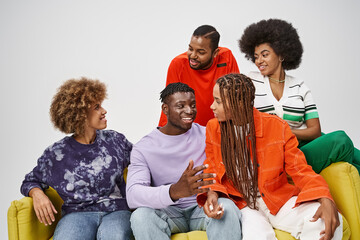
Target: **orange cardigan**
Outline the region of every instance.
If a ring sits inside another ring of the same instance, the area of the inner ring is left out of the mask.
[[[258,165],[258,185],[259,191],[270,212],[275,215],[284,204],[293,196],[298,195],[295,207],[303,202],[310,201],[325,197],[333,200],[326,182],[321,176],[315,173],[307,163],[303,153],[297,148],[298,144],[297,139],[286,122],[276,116],[260,112],[253,108],[256,136],[256,149]],[[224,197],[231,198],[240,209],[246,206],[246,202],[241,197],[242,195],[236,190],[231,182],[227,179],[221,153],[221,140],[220,127],[217,119],[213,119],[208,122],[206,129],[206,154],[207,158],[204,162],[210,166],[203,172],[216,173],[215,184],[211,185],[211,189],[217,192]],[[207,198],[206,192],[197,196],[197,201],[200,206],[204,205]],[[293,180],[295,185],[289,184],[287,178],[287,173]]]

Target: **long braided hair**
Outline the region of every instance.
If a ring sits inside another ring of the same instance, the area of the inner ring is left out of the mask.
[[[253,109],[255,93],[255,88],[250,78],[242,74],[228,74],[218,79],[217,82],[220,91],[220,95],[224,108],[225,116],[232,116],[225,121],[219,122],[221,131],[221,148],[222,158],[225,166],[227,177],[231,180],[235,187],[242,195],[247,204],[251,208],[256,209],[256,200],[258,191],[257,176],[256,140],[255,135],[255,130],[253,113]]]

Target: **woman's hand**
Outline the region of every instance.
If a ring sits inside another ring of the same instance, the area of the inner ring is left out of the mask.
[[[33,200],[33,204],[36,215],[39,221],[47,226],[47,225],[51,225],[55,220],[55,218],[54,214],[58,214],[55,208],[52,203],[42,190],[39,188],[32,188],[29,193],[29,195]]]
[[[330,240],[333,238],[336,228],[340,225],[339,216],[337,209],[334,202],[327,198],[322,198],[318,200],[321,204],[317,211],[313,217],[312,222],[316,221],[320,218],[322,218],[325,224],[325,229],[320,232],[321,238],[320,236],[320,240]]]
[[[224,213],[224,210],[222,206],[218,204],[218,194],[215,192],[211,190],[207,193],[207,199],[204,205],[204,211],[207,216],[211,218],[217,219],[221,219]]]
[[[321,136],[321,130],[319,118],[314,118],[312,119],[306,120],[307,129],[292,129],[293,134],[294,133],[298,140],[310,141],[315,139]]]

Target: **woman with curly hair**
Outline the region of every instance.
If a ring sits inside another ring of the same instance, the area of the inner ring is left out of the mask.
[[[62,206],[62,216],[55,230],[54,239],[131,239],[132,235],[129,219],[131,215],[125,197],[125,184],[123,174],[124,169],[128,166],[132,144],[120,133],[110,130],[104,130],[108,124],[105,116],[107,112],[101,105],[106,96],[106,86],[99,81],[82,78],[78,80],[73,79],[66,81],[58,90],[53,99],[50,109],[51,119],[55,127],[66,134],[72,134],[49,146],[38,160],[37,166],[26,175],[21,187],[22,195],[32,197],[34,209],[38,220],[46,225],[51,225],[55,220],[54,216],[57,212],[50,200],[42,191],[50,186],[56,190],[64,202]]]
[[[273,227],[291,233],[295,238],[304,240],[317,239],[342,239],[342,220],[333,201],[328,187],[324,179],[320,175],[316,174],[306,162],[304,155],[297,147],[298,142],[287,123],[275,116],[263,113],[254,108],[255,88],[251,79],[241,74],[228,74],[218,79],[213,90],[214,101],[211,107],[216,118],[209,121],[206,128],[206,159],[204,163],[209,166],[203,173],[215,173],[215,183],[211,185],[211,191],[197,195],[198,204],[202,206],[207,217],[219,219],[229,211],[229,207],[221,207],[220,203],[226,202],[223,198],[231,199],[241,211],[242,240],[264,239],[271,240],[276,239]],[[288,175],[292,177],[294,185],[288,183],[287,179]]]
[[[299,147],[305,154],[308,164],[312,166],[315,172],[319,172],[334,162],[343,161],[351,163],[360,171],[360,151],[354,148],[353,143],[344,131],[336,131],[322,136],[318,112],[310,90],[300,79],[287,75],[285,71],[298,68],[301,62],[303,50],[297,31],[291,24],[285,21],[277,19],[271,19],[267,20],[262,20],[247,27],[239,41],[240,50],[245,53],[245,57],[255,63],[260,72],[251,72],[248,76],[253,79],[256,90],[254,107],[261,111],[276,115],[288,122],[292,131],[296,136],[299,142]]]

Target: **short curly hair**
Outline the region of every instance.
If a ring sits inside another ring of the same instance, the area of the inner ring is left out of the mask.
[[[289,23],[283,20],[277,19],[270,19],[266,20],[262,20],[256,23],[249,25],[245,30],[240,40],[239,41],[239,45],[241,52],[245,53],[245,57],[255,63],[254,51],[257,46],[264,43],[268,43],[273,49],[277,55],[281,56],[284,60],[282,63],[283,68],[286,70],[296,69],[300,65],[303,52],[303,48],[301,43],[296,29]]]
[[[68,80],[61,85],[53,98],[50,109],[50,114],[51,120],[55,127],[65,134],[73,133],[77,135],[83,135],[85,123],[87,117],[88,111],[93,104],[102,102],[107,96],[105,84],[98,80],[94,80],[83,77],[79,79],[72,79]]]

